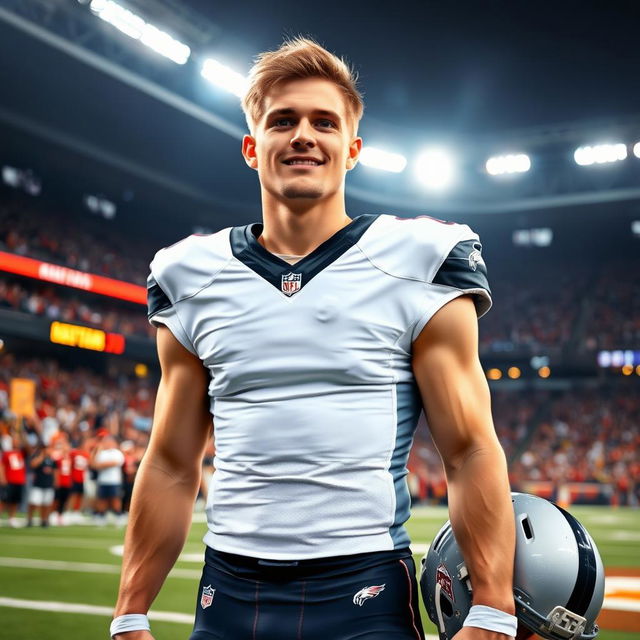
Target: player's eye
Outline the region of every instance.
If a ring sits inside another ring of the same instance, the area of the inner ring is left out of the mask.
[[[337,128],[336,124],[332,120],[324,118],[317,121],[316,120],[316,124],[322,128]]]
[[[279,118],[273,121],[272,124],[273,127],[284,127],[291,126],[294,122],[292,118],[288,117],[284,118]]]

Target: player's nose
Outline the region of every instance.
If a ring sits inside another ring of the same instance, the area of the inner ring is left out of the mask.
[[[293,149],[308,148],[313,148],[315,145],[315,137],[313,128],[307,123],[301,121],[295,130],[290,143]]]

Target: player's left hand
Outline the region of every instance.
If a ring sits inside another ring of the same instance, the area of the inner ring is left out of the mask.
[[[513,636],[474,627],[465,627],[455,634],[452,640],[513,640]]]

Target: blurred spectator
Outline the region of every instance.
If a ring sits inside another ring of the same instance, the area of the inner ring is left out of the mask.
[[[40,512],[40,523],[42,527],[47,527],[49,523],[49,519],[50,511],[54,501],[54,473],[56,464],[52,456],[50,447],[42,445],[37,448],[30,458],[29,465],[34,473],[33,482],[29,492],[27,519],[27,526],[33,526],[33,518],[37,508]]]
[[[89,464],[90,455],[86,449],[86,438],[78,444],[79,445],[70,452],[72,473],[71,501],[69,517],[70,523],[81,523],[84,519],[82,513],[85,490],[85,477]]]
[[[97,472],[97,491],[96,512],[98,524],[103,524],[107,509],[120,517],[122,510],[123,468],[125,458],[115,438],[108,434],[104,434],[91,455],[90,464]]]
[[[54,511],[56,518],[55,523],[58,525],[66,524],[64,517],[67,504],[70,496],[72,485],[72,460],[70,454],[71,450],[66,432],[62,431],[55,439],[52,448],[52,454],[56,464],[56,468],[54,476],[55,488]]]
[[[3,488],[2,507],[0,514],[5,510],[7,510],[9,526],[15,527],[20,525],[16,515],[19,506],[22,502],[26,483],[26,460],[25,451],[20,436],[9,436],[3,439],[3,448],[1,460],[2,466],[2,473],[0,477],[0,482]]]

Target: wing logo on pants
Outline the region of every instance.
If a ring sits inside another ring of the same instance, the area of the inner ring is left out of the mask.
[[[385,589],[385,584],[381,585],[377,585],[366,587],[362,589],[355,594],[353,598],[353,603],[359,606],[362,606],[366,600],[376,597]]]

